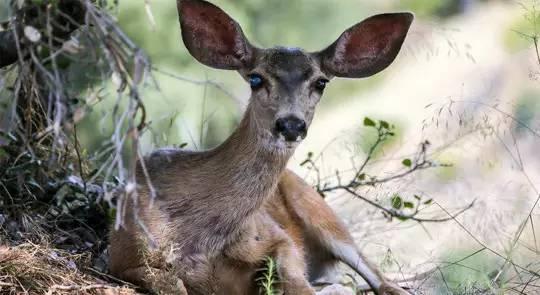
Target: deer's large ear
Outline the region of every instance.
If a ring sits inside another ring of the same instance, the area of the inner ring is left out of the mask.
[[[208,2],[200,0],[178,0],[177,4],[182,34],[183,42],[192,56],[202,63],[215,68],[237,70],[241,68],[249,66],[253,59],[254,55],[254,49],[249,43],[245,37],[239,25],[221,9]]]
[[[332,75],[340,77],[359,78],[373,75],[381,71],[391,64],[397,55],[401,48],[413,19],[412,13],[391,13],[376,15],[368,18],[345,31],[334,43],[324,50],[318,53],[321,59],[322,69]]]

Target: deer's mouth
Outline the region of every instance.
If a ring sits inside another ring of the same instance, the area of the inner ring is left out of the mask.
[[[301,134],[294,136],[284,136],[283,134],[279,133],[274,135],[277,141],[282,142],[289,148],[293,148],[297,146],[298,144],[302,142],[305,137],[305,135],[299,135]]]
[[[264,145],[270,148],[280,150],[292,150],[296,148],[303,140],[306,136],[298,135],[293,141],[291,138],[287,138],[281,134],[274,132],[268,131],[264,133],[263,138]]]
[[[305,136],[306,135],[299,135],[294,138],[290,137],[287,137],[282,134],[277,133],[273,133],[272,140],[272,144],[273,144],[275,148],[285,150],[293,150],[304,140]]]
[[[275,149],[282,150],[292,151],[293,150],[300,144],[301,140],[299,141],[287,141],[280,139],[275,139],[272,145]]]

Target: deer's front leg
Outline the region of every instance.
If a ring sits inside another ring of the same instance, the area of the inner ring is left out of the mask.
[[[270,238],[273,242],[273,250],[271,255],[276,261],[278,274],[281,282],[284,294],[297,295],[295,294],[306,295],[314,295],[315,291],[310,284],[307,278],[307,269],[303,249],[294,242],[295,237],[288,233],[272,218],[266,214],[264,216],[264,227],[269,233]]]
[[[142,287],[150,291],[165,294],[189,295],[182,280],[178,278],[172,273],[159,269],[146,266],[141,267],[127,269],[120,274],[120,277],[125,280],[136,283]]]
[[[314,295],[315,291],[310,285],[307,279],[306,274],[305,258],[302,249],[298,248],[289,235],[263,210],[252,217],[243,230],[240,238],[227,248],[225,255],[232,261],[237,261],[251,266],[251,269],[259,268],[266,258],[271,257],[276,261],[280,284],[284,294],[297,295]]]
[[[321,290],[322,291],[317,292],[317,295],[354,295],[354,292],[350,289],[338,284],[335,284],[328,286]]]
[[[411,293],[405,290],[396,284],[393,283],[388,281],[384,281],[386,282],[383,282],[379,290],[379,294],[382,295],[411,295]]]
[[[306,267],[303,253],[300,251],[289,237],[285,235],[282,240],[277,246],[274,254],[278,268],[278,272],[281,282],[282,280],[284,294],[289,294],[294,295],[298,294],[307,295],[315,294],[314,290],[309,283],[306,276]]]

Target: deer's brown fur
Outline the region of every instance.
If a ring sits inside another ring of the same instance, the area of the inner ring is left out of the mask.
[[[375,16],[350,28],[333,44],[321,52],[307,53],[300,49],[281,48],[259,49],[248,42],[238,24],[216,6],[201,0],[179,0],[178,4],[184,43],[192,55],[202,63],[216,68],[237,70],[250,83],[254,74],[265,83],[252,85],[253,92],[242,121],[230,137],[215,149],[199,152],[170,149],[157,150],[145,159],[144,163],[157,195],[152,198],[142,166],[137,168],[138,195],[126,203],[123,227],[110,235],[110,272],[120,278],[168,293],[187,294],[257,294],[253,275],[267,256],[275,258],[285,294],[315,294],[307,279],[319,279],[339,261],[345,262],[365,278],[375,291],[389,290],[384,294],[405,294],[403,290],[386,281],[361,255],[344,225],[318,195],[298,177],[284,168],[305,131],[296,136],[285,135],[275,127],[278,119],[294,117],[297,122],[303,122],[306,132],[321,94],[320,83],[335,76],[362,77],[371,75],[383,69],[392,62],[400,48],[412,19],[410,14],[392,14]]]

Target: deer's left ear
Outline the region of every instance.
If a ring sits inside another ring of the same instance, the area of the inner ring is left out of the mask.
[[[391,64],[399,52],[412,22],[414,17],[411,13],[391,13],[372,16],[348,29],[329,47],[318,53],[321,59],[322,70],[332,75],[340,77],[359,78],[373,75],[381,71]]]

